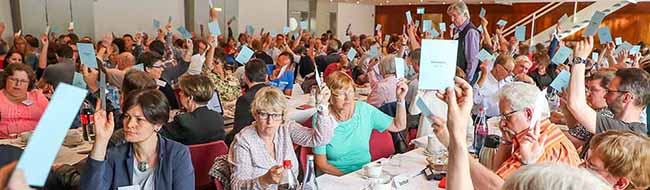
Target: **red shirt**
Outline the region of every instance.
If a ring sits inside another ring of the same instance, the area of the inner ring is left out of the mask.
[[[27,99],[31,103],[23,104],[25,103],[17,104],[10,101],[4,94],[4,89],[0,93],[0,139],[5,139],[10,137],[10,134],[19,134],[23,132],[34,130],[44,111],[49,101],[39,90],[34,90],[27,92]]]

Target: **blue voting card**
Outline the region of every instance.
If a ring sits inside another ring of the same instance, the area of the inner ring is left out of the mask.
[[[599,53],[597,52],[592,52],[592,57],[591,57],[593,61],[598,61],[599,57]]]
[[[390,41],[390,38],[391,36],[387,34],[388,35],[385,35],[384,41],[388,41],[386,42]]]
[[[160,27],[160,21],[156,20],[158,19],[153,19],[153,24],[154,30],[156,30],[157,31]]]
[[[561,91],[567,88],[570,79],[570,75],[569,71],[565,70],[562,70],[556,77],[549,86],[558,91]]]
[[[632,49],[632,45],[628,42],[626,41],[624,42],[619,46],[615,49],[614,53],[615,55],[620,53],[625,50],[630,50]]]
[[[245,45],[243,45],[239,53],[236,58],[236,61],[243,65],[245,65],[250,59],[253,56],[254,52],[254,51],[249,48]]]
[[[407,19],[407,24],[411,24],[413,22],[411,12],[409,11],[408,10],[405,14]]]
[[[320,72],[318,71],[318,67],[314,67],[315,77],[317,84],[320,87],[318,88],[322,88],[324,85],[322,81]]]
[[[415,21],[415,26],[418,27],[419,27],[420,23],[420,21],[418,20]]]
[[[425,13],[425,8],[423,7],[419,7],[418,9],[417,7],[417,12],[416,13],[421,15]]]
[[[565,46],[561,46],[557,51],[553,57],[551,61],[553,63],[558,64],[556,65],[562,64],[565,62],[572,53],[573,51],[572,49]]]
[[[347,56],[349,60],[350,61],[351,61],[356,57],[357,53],[357,52],[354,48],[350,48],[350,50],[348,52]]]
[[[191,33],[183,26],[181,26],[177,28],[177,31],[181,34],[182,38],[187,39],[191,39],[192,37]]]
[[[508,22],[502,19],[500,19],[499,21],[498,19],[497,25],[501,26],[505,26]]]
[[[300,27],[303,29],[308,29],[308,21],[301,21],[300,23]]]
[[[416,99],[416,104],[417,106],[420,110],[423,116],[427,117],[431,115],[433,115],[433,113],[430,109],[426,104],[422,98],[418,96],[417,101]]]
[[[484,18],[486,14],[486,10],[482,7],[481,7],[479,15],[480,18]]]
[[[633,45],[632,48],[631,48],[629,53],[631,54],[635,54],[640,52],[640,45]]]
[[[568,19],[568,15],[565,13],[558,21],[560,24],[566,22]]]
[[[446,30],[446,23],[444,22],[440,22],[439,24],[439,28],[441,32],[445,32]]]
[[[377,45],[372,45],[370,49],[370,56],[373,57],[378,57],[379,53]]]
[[[87,86],[83,78],[83,75],[81,73],[77,72],[75,72],[73,76],[73,78],[72,85],[79,88],[86,89],[86,85]]]
[[[17,167],[23,170],[26,181],[29,185],[42,187],[45,183],[53,162],[68,131],[71,124],[78,113],[81,105],[87,94],[87,90],[75,87],[64,83],[60,83],[55,90],[53,95],[37,125],[27,145],[18,162]]]
[[[144,71],[144,64],[140,63],[142,64],[138,64],[131,67],[133,69],[139,70],[140,71]]]
[[[375,30],[376,31],[377,31],[381,30],[382,26],[381,24],[377,24]]]
[[[605,13],[598,11],[596,11],[592,16],[588,26],[582,36],[584,37],[589,36],[593,36],[597,31],[601,23],[606,15],[605,14]]]
[[[406,69],[405,61],[403,58],[395,57],[394,63],[395,65],[396,78],[399,79],[404,78]]]
[[[612,35],[611,35],[609,27],[605,26],[603,27],[601,27],[598,31],[598,36],[600,43],[601,44],[605,44],[611,42],[612,42]]]
[[[435,38],[439,36],[440,34],[441,33],[437,32],[437,30],[433,28],[430,28],[429,32],[430,32],[432,38]]]
[[[270,31],[269,34],[269,35],[274,37],[277,36],[278,33],[274,31]]]
[[[590,22],[599,24],[602,23],[603,20],[606,15],[605,13],[598,11],[596,11],[592,16]]]
[[[284,26],[286,27],[283,27],[283,34],[287,34],[291,32],[291,30],[288,26]]]
[[[515,38],[519,41],[525,41],[526,26],[517,26],[515,29]]]
[[[221,32],[220,27],[218,21],[215,21],[208,23],[208,25],[210,32],[213,36],[217,36],[221,35]]]
[[[615,40],[615,45],[620,45],[624,42],[622,42],[622,38],[620,37],[616,37]]]
[[[485,49],[481,49],[478,55],[478,59],[482,62],[486,60],[490,60],[491,62],[492,56],[493,58],[492,54],[491,54],[487,51]]]
[[[432,24],[432,20],[424,20],[423,23],[422,31],[425,32],[429,32],[427,31],[431,30],[432,26],[431,28]]]
[[[81,59],[81,63],[87,66],[87,67],[96,69],[97,67],[97,62],[95,50],[92,43],[77,43],[77,45],[79,57]]]
[[[168,19],[168,23],[171,23],[172,21],[172,16],[169,16]]]
[[[432,40],[426,39],[422,41],[422,52],[420,59],[419,89],[426,90],[441,90],[454,85],[454,79],[456,68],[456,62],[457,56],[449,56],[457,54],[458,42],[457,40]]]
[[[254,30],[253,26],[249,25],[247,25],[246,28],[246,33],[251,36],[254,34]]]

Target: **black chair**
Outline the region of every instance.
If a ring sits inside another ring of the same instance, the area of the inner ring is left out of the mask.
[[[408,130],[402,130],[404,131],[396,132],[390,132],[392,136],[394,146],[396,154],[397,153],[402,153],[407,152],[408,142],[406,142],[406,138],[405,137]],[[378,108],[379,110],[388,115],[392,117],[395,117],[397,110],[397,103],[395,102],[391,102],[385,104]]]

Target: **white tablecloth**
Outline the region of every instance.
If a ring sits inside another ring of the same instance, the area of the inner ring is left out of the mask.
[[[421,171],[427,166],[426,157],[423,153],[424,149],[418,148],[406,153],[396,155],[386,161],[379,160],[375,162],[382,162],[384,172],[391,176],[405,175],[409,179],[408,183],[397,189],[411,190],[428,189],[426,190],[439,189],[438,186],[439,181],[434,180],[430,181],[426,180],[425,175],[419,175]],[[354,190],[367,188],[370,182],[362,176],[363,169],[340,177],[325,174],[316,178],[321,190],[330,190],[347,189]]]
[[[85,141],[81,144],[73,147],[69,147],[62,145],[59,150],[54,161],[53,165],[67,164],[71,165],[77,163],[82,160],[85,159],[92,148],[92,143]],[[19,139],[0,139],[0,144],[4,144],[11,145],[24,149],[27,144],[21,143]],[[79,129],[70,129],[73,130],[81,130]]]

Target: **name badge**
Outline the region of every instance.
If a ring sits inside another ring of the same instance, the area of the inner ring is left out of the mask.
[[[33,103],[33,101],[32,101],[28,99],[29,100],[25,100],[21,103],[27,106],[31,106]]]
[[[140,185],[135,184],[137,185],[126,186],[118,187],[118,190],[140,190]]]
[[[165,87],[167,83],[164,81],[160,80],[156,80],[157,85],[161,87]]]

